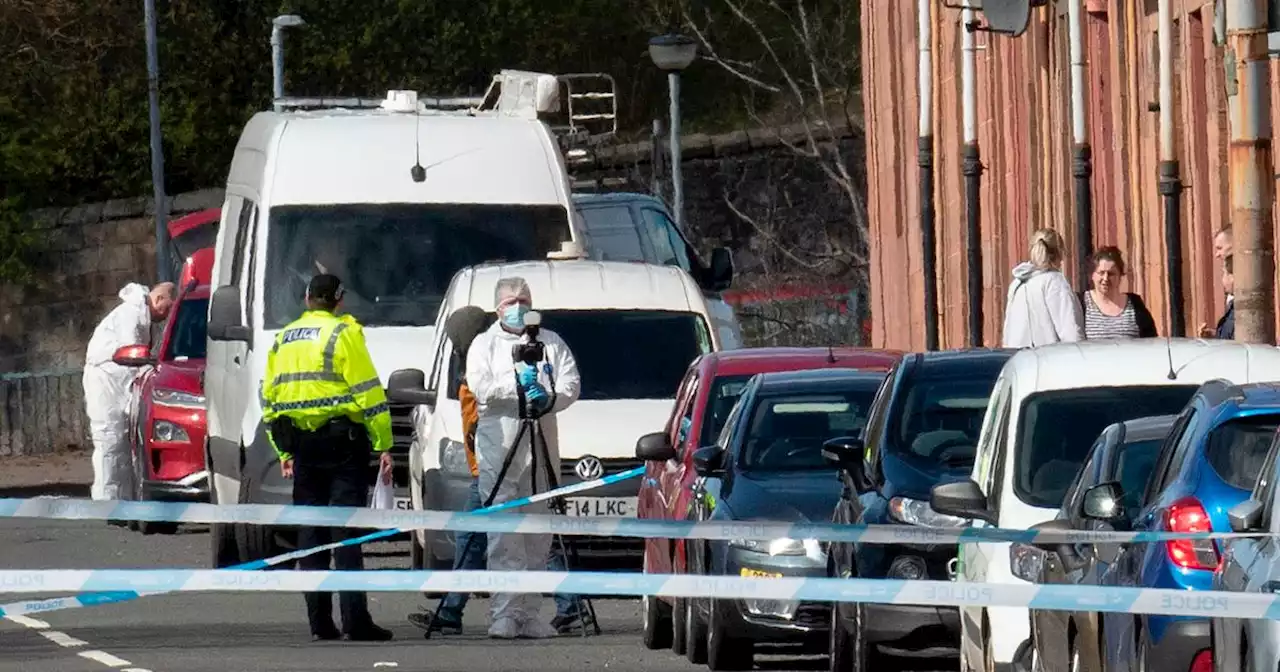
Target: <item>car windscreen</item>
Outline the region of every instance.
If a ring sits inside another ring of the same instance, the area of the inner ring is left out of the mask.
[[[177,254],[176,261],[180,263],[200,249],[215,247],[219,223],[215,221],[209,224],[190,229],[171,239],[173,247]]]
[[[1141,506],[1141,500],[1163,442],[1162,438],[1125,443],[1117,452],[1115,471],[1113,480],[1119,482],[1123,491],[1122,504],[1127,514],[1127,519],[1132,520]]]
[[[700,440],[697,446],[707,446],[715,444],[734,405],[741,396],[752,376],[748,375],[729,375],[716,377],[709,391],[703,415]]]
[[[1061,506],[1065,492],[1099,434],[1109,425],[1148,416],[1173,415],[1179,413],[1198,388],[1194,385],[1157,386],[1159,385],[1081,388],[1033,393],[1025,399],[1019,414],[1017,441],[1014,445],[1014,490],[1019,499],[1033,506],[1056,509]]]
[[[1236,488],[1251,491],[1259,475],[1280,421],[1280,415],[1267,414],[1243,418],[1227,422],[1213,429],[1210,434],[1205,449],[1205,458],[1215,473],[1226,483]]]
[[[868,408],[874,396],[876,380],[872,384],[837,392],[793,393],[764,396],[756,399],[739,462],[743,470],[776,471],[830,469],[822,455],[822,444],[832,437],[858,435],[865,426]]]
[[[192,359],[202,359],[206,357],[206,346],[208,299],[185,299],[176,305],[175,319],[166,351],[163,360],[174,360],[179,358]]]
[[[942,464],[948,467],[962,467],[972,465],[985,413],[998,371],[973,371],[971,376],[914,379],[891,415],[892,427],[887,449],[911,461],[929,464]]]
[[[351,204],[322,206],[278,206],[271,209],[265,294],[265,327],[281,328],[300,314],[306,286],[312,276],[327,272],[340,277],[346,291],[342,308],[365,326],[429,326],[434,323],[445,292],[455,273],[464,267],[494,261],[539,260],[570,237],[567,209],[551,205],[405,204]]]
[[[580,400],[669,399],[674,397],[681,380],[693,360],[711,350],[709,327],[700,315],[686,312],[639,310],[541,310],[543,327],[559,335],[569,347],[577,365],[581,382]],[[454,381],[447,393],[455,399],[465,365],[454,355],[451,372]]]

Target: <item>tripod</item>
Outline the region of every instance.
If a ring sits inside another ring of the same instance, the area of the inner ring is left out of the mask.
[[[551,460],[545,438],[538,420],[540,416],[530,416],[523,410],[528,406],[521,394],[520,405],[522,409],[519,430],[507,451],[493,487],[482,504],[482,508],[493,506],[497,493],[513,462],[527,434],[530,440],[532,483],[532,495],[539,494],[537,473],[540,462],[543,468],[548,491],[558,489],[559,479]],[[602,633],[592,601],[588,597],[576,596],[582,637],[588,636],[588,618],[596,636]],[[567,569],[578,563],[577,547],[572,540],[566,541],[563,535],[553,535],[553,543],[558,545]],[[563,515],[567,511],[562,496],[551,500],[550,506],[553,512]],[[476,537],[473,533],[461,551],[460,557],[464,557],[469,553]],[[432,621],[437,622],[445,601],[441,599],[436,606]],[[433,629],[429,626],[424,636],[429,640]]]

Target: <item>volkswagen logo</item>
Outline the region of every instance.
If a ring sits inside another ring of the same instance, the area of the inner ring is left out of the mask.
[[[585,456],[576,463],[574,470],[577,476],[584,481],[588,481],[601,478],[604,474],[603,464],[600,459],[593,456]]]

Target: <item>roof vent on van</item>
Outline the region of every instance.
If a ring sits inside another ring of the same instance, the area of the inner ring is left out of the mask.
[[[550,260],[565,260],[586,259],[587,256],[582,246],[576,241],[563,241],[560,250],[547,253],[546,257]]]
[[[417,112],[419,108],[418,103],[418,95],[416,91],[410,90],[389,90],[385,99],[380,104],[381,109],[396,112]]]

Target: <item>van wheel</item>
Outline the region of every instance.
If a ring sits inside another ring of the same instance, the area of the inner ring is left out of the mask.
[[[669,648],[672,644],[672,623],[670,611],[670,607],[657,596],[646,595],[642,597],[643,630],[642,642],[645,648],[651,650],[657,650]]]
[[[212,565],[216,569],[228,568],[241,563],[241,558],[237,539],[232,525],[219,523],[211,523],[210,529]]]
[[[274,532],[271,527],[264,525],[238,524],[234,525],[234,535],[242,562],[249,562],[267,558],[280,554],[280,547],[276,540]],[[240,491],[238,499],[239,503],[248,503],[249,483],[248,479],[242,478],[240,482]]]

